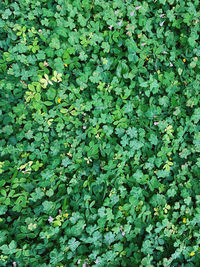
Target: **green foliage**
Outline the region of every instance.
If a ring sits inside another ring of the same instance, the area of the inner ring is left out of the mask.
[[[73,0],[9,1],[0,1],[0,138],[0,266],[29,266],[33,267],[62,266],[199,266],[200,254],[199,224],[200,220],[200,192],[199,188],[200,170],[200,97],[199,90],[200,84],[199,1],[152,0],[136,2],[128,0]]]

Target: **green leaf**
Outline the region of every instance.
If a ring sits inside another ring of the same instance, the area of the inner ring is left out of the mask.
[[[66,167],[71,164],[71,159],[70,161],[69,157],[65,157],[62,161],[62,165],[65,167]]]
[[[58,38],[54,37],[54,39],[53,37],[49,45],[51,48],[60,49],[60,42]]]
[[[55,98],[56,94],[56,90],[52,88],[50,88],[47,92],[46,94],[48,99],[49,100],[53,100]]]
[[[54,205],[53,206],[53,202],[49,201],[44,201],[42,205],[43,205],[43,208],[45,213],[49,213],[51,209],[52,209]]]
[[[68,243],[69,248],[73,251],[75,251],[78,247],[80,244],[80,243],[78,240],[77,242],[75,238],[71,238]]]
[[[126,63],[124,62],[120,62],[118,65],[116,72],[116,74],[118,78],[122,78],[123,75],[128,73],[129,71],[129,69]]]

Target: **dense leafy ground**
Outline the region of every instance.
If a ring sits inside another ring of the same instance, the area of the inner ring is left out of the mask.
[[[16,1],[2,0],[0,4],[0,115],[0,151],[1,155],[0,170],[0,266],[110,266],[146,266],[200,266],[200,189],[199,185],[200,173],[200,104],[200,88],[199,1],[170,0],[144,1],[118,0],[111,1],[101,0],[20,0]]]

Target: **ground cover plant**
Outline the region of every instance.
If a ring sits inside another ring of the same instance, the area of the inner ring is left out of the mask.
[[[200,5],[198,0],[148,0],[144,1],[116,0],[111,1],[101,0],[18,0],[14,1],[2,0],[0,6],[0,155],[0,266],[84,266],[166,266],[200,266],[200,189],[199,185],[200,173],[200,113],[199,96],[200,80],[199,10]]]

